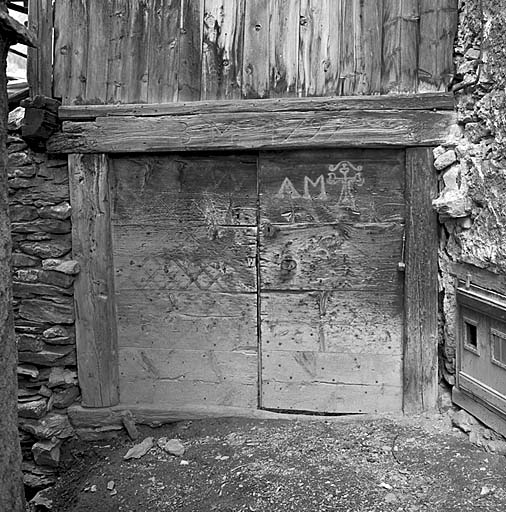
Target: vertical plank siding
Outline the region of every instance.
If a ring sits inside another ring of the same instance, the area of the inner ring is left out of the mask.
[[[103,37],[103,34],[109,34],[111,30],[111,14],[107,2],[101,2],[89,10],[89,22],[88,26],[89,50],[87,53],[87,69],[104,70],[108,70],[108,58],[110,41],[110,37]],[[85,97],[90,101],[96,103],[101,103],[107,96],[107,73],[101,72],[95,72],[91,77],[87,77]]]
[[[242,44],[244,33],[244,10],[245,0],[230,0],[226,2],[222,0],[205,0],[203,23],[202,70],[202,85],[201,98],[206,100],[225,99],[240,99],[242,95]]]
[[[383,51],[382,92],[412,92],[417,90],[419,22],[418,0],[384,0],[383,32]]]
[[[56,0],[54,20],[55,35],[53,73],[53,94],[67,104],[90,103],[158,103],[178,101],[305,96],[363,95],[367,94],[445,91],[453,76],[452,47],[458,19],[457,0],[167,0]],[[38,61],[47,57],[48,44],[43,44],[38,53],[31,52],[31,75],[40,75],[44,70]],[[40,9],[46,0],[32,0],[33,9]],[[44,30],[45,38],[49,37],[50,31]]]
[[[200,77],[201,61],[202,35],[202,29],[200,21],[201,17],[201,7],[199,1],[191,0],[182,0],[180,4],[182,11],[180,14],[179,37],[178,73],[177,77],[178,89],[178,101],[192,101],[200,99],[201,89]],[[154,101],[160,101],[157,97]]]
[[[404,412],[409,413],[430,410],[436,408],[438,388],[437,342],[438,338],[438,249],[437,216],[431,207],[432,201],[437,194],[437,177],[433,164],[431,148],[411,148],[406,151],[406,249],[405,304],[404,375]]]
[[[270,17],[269,8],[270,3],[269,0],[247,0],[245,8],[245,27],[243,45],[243,96],[246,98],[265,98],[269,96],[269,22]]]
[[[270,38],[269,42],[270,62],[270,89],[272,97],[288,97],[297,95],[298,51],[300,18],[299,18],[300,0],[271,0],[270,7],[270,28],[269,32]]]
[[[31,96],[39,95],[52,96],[52,72],[53,50],[52,41],[53,21],[54,17],[52,0],[29,0],[29,28],[36,37],[38,44],[38,48],[28,48],[29,59],[28,60],[27,73]]]
[[[74,257],[80,264],[82,270],[75,282],[76,314],[76,341],[78,360],[78,367],[83,407],[104,407],[116,405],[119,400],[119,391],[116,313],[114,286],[114,280],[109,183],[109,166],[107,155],[69,155],[69,176],[72,207],[72,240]]]
[[[458,11],[458,0],[420,0],[420,30],[419,67],[418,72],[420,92],[437,90],[438,91],[445,90],[446,85],[453,78],[453,47],[456,31],[455,19]]]

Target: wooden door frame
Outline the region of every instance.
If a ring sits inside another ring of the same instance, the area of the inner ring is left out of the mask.
[[[403,374],[403,411],[409,413],[434,410],[437,403],[438,377],[437,352],[438,342],[438,219],[432,208],[432,200],[437,196],[437,176],[433,164],[432,148],[444,141],[455,118],[452,99],[446,93],[392,97],[288,99],[241,102],[196,102],[191,104],[64,107],[61,114],[66,119],[62,132],[52,137],[48,145],[48,151],[69,154],[69,170],[71,191],[74,258],[80,261],[83,270],[75,282],[77,360],[84,408],[110,408],[119,404],[118,352],[109,191],[109,154],[227,150],[231,151],[308,148],[394,148],[406,150],[406,217]],[[441,110],[427,110],[434,102]]]

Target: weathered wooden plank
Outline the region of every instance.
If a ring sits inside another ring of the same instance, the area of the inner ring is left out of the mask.
[[[113,204],[113,218],[117,224],[147,223],[166,220],[175,223],[198,222],[212,226],[235,225],[256,226],[257,179],[256,156],[247,154],[237,155],[215,155],[171,155],[130,159],[121,158],[113,159],[112,164],[114,169],[112,194]]]
[[[226,2],[222,0],[205,0],[203,47],[202,83],[202,99],[209,100],[242,98],[242,70],[244,30],[244,18],[245,0],[234,0]]]
[[[432,162],[432,152],[430,148],[407,149],[406,156],[406,199],[407,203],[406,218],[407,222],[406,231],[405,323],[404,374],[404,411],[409,412],[434,409],[437,402],[438,378],[437,356],[438,344],[438,285],[437,280],[438,256],[438,231],[436,215],[431,208],[432,200],[437,194],[437,177]]]
[[[362,2],[354,2],[358,10],[358,19],[356,19],[356,33],[360,35],[360,40],[356,44],[360,43],[360,52],[356,57],[356,79],[354,92],[357,94],[379,94],[381,90],[382,60],[382,53],[383,27],[382,19],[383,11],[383,0],[365,0]]]
[[[181,0],[171,0],[167,2],[163,0],[152,0],[147,13],[149,34],[147,44],[149,49],[147,67],[148,71],[147,98],[148,103],[157,103],[178,101],[179,52],[180,10]]]
[[[392,386],[400,389],[402,385],[402,363],[400,356],[382,355],[371,353],[350,354],[332,353],[326,353],[311,351],[294,351],[286,352],[264,350],[262,352],[262,378],[272,383],[312,384],[359,385],[365,386],[376,385]]]
[[[243,68],[242,73],[243,95],[246,98],[261,98],[268,97],[269,93],[269,0],[247,0],[245,3],[245,29],[243,45]]]
[[[126,56],[124,42],[128,36],[128,28],[124,22],[128,17],[128,0],[111,0],[111,15],[108,54],[107,80],[106,95],[106,103],[117,104],[121,100],[123,86],[122,81],[122,72],[123,60]]]
[[[149,0],[126,0],[124,15],[122,22],[124,25],[124,38],[121,43],[123,47],[121,66],[121,86],[119,92],[121,102],[126,103],[145,103],[148,99],[148,83],[149,71],[148,67],[149,43]]]
[[[201,5],[205,0],[180,0],[180,16],[179,39],[178,84],[178,101],[191,101],[201,99],[201,86],[199,78],[201,71],[202,49],[202,34]]]
[[[86,92],[87,72],[88,28],[88,0],[56,0],[55,5],[55,21],[54,25],[55,35],[54,92],[55,97],[61,98],[63,104],[69,105],[82,102]],[[68,31],[71,26],[73,31]]]
[[[170,381],[153,381],[145,380],[141,381],[135,380],[121,379],[120,384],[121,399],[122,403],[128,406],[133,405],[146,405],[153,404],[161,408],[203,406],[229,406],[251,408],[257,408],[257,385],[234,382],[215,383],[192,381],[188,382]]]
[[[270,7],[269,47],[270,55],[270,97],[278,97],[296,96],[297,92],[298,54],[300,16],[300,0],[270,0]]]
[[[332,61],[336,62],[337,58],[329,54],[331,43],[331,37],[338,37],[339,32],[331,28],[330,8],[330,1],[308,0],[300,0],[300,29],[298,79],[299,94],[306,96],[322,96],[327,94],[326,86],[328,81],[332,83],[332,79],[326,79]],[[338,69],[333,68],[334,74],[339,73]],[[336,92],[331,90],[331,94]]]
[[[87,62],[88,76],[86,81],[85,100],[88,103],[94,103],[98,104],[106,102],[107,96],[107,89],[108,75],[107,77],[111,26],[113,13],[111,13],[111,7],[110,2],[93,2],[89,10],[88,33],[87,37],[88,41]]]
[[[204,0],[203,36],[202,43],[202,64],[201,87],[201,99],[206,100],[214,100],[220,98],[220,89],[221,73],[223,65],[223,58],[221,54],[223,50],[220,46],[220,30],[223,23],[225,15],[230,16],[230,11],[226,9],[221,0]]]
[[[83,405],[91,407],[104,407],[118,404],[118,374],[117,343],[112,244],[110,224],[109,177],[108,161],[106,155],[95,155],[91,156],[71,155],[69,159],[69,169],[72,210],[72,221],[73,257],[80,263],[81,271],[74,284],[76,308],[76,341],[81,392],[83,400]]]
[[[361,292],[324,291],[299,293],[267,292],[261,294],[261,325],[263,350],[289,352],[307,351],[344,354],[373,354],[390,357],[392,361],[400,361],[402,352],[403,316],[402,296],[399,292],[375,291]]]
[[[134,348],[126,347],[119,350],[119,369],[121,377],[131,380],[143,380],[191,382],[216,383],[234,382],[246,384],[256,385],[258,364],[256,350],[229,352],[221,350],[189,350],[170,348]]]
[[[456,387],[454,387],[452,391],[452,400],[454,404],[469,412],[483,423],[502,435],[506,437],[506,416],[501,411],[497,410],[492,411],[488,402],[486,406],[479,400],[465,392],[463,392]]]
[[[204,225],[176,224],[163,222],[150,225],[117,225],[113,227],[113,235],[116,285],[118,289],[136,289],[148,294],[153,290],[185,290],[189,289],[219,291],[254,292],[256,288],[256,228],[237,228],[213,227]]]
[[[28,7],[28,26],[31,32],[35,35],[37,42],[37,48],[32,48],[28,47],[27,71],[28,83],[30,87],[30,95],[32,98],[37,95],[41,95],[49,97],[53,97],[52,80],[53,58],[53,4],[52,0],[29,0]]]
[[[458,0],[420,0],[420,29],[419,62],[418,74],[420,91],[445,91],[454,76],[453,47],[458,21]]]
[[[276,149],[308,147],[333,147],[338,144],[359,147],[381,145],[398,147],[432,145],[440,144],[446,140],[449,128],[456,120],[455,113],[415,111],[344,111],[338,116],[326,112],[227,114],[168,117],[105,117],[89,123],[64,122],[63,133],[52,136],[48,142],[48,151],[55,153],[105,152],[110,153],[213,150],[228,149],[236,150],[266,148]]]
[[[416,92],[418,83],[418,55],[419,19],[418,0],[383,0],[384,9],[383,28],[383,53],[382,92]]]
[[[338,413],[375,413],[399,411],[402,403],[402,386],[386,386],[381,384],[367,385],[356,385],[317,383],[281,383],[273,381],[263,381],[262,407],[268,409]]]
[[[359,71],[356,66],[360,63],[361,55],[361,35],[361,25],[358,18],[358,8],[360,3],[352,0],[342,0],[338,2],[340,11],[339,20],[339,24],[340,28],[339,33],[340,40],[339,47],[339,53],[336,58],[340,61],[339,94],[344,95],[352,95],[355,91]]]
[[[118,324],[118,342],[120,347],[131,347],[168,348],[195,350],[250,351],[257,348],[257,317],[256,294],[218,293],[201,290],[196,287],[190,291],[171,291],[154,289],[147,291],[135,289],[135,283],[130,283],[131,289],[118,289],[117,298]]]
[[[306,226],[281,226],[273,235],[264,229],[260,241],[260,268],[262,289],[279,290],[377,290],[379,286],[386,291],[397,291],[401,284],[397,264],[401,261],[403,226],[396,223],[381,223],[361,224],[336,223],[327,225],[310,224]]]
[[[260,157],[260,201],[261,221],[276,224],[351,222],[402,222],[404,203],[404,152],[396,150],[366,150],[359,151],[353,150],[323,150],[275,152],[262,153]]]
[[[63,98],[66,94],[68,77],[70,76],[70,70],[72,54],[71,35],[66,29],[71,23],[71,2],[63,0],[55,0],[54,5],[54,52],[53,75],[53,93],[55,98]]]
[[[249,408],[241,407],[208,405],[196,404],[189,406],[183,404],[178,406],[171,405],[162,407],[135,405],[120,405],[108,408],[84,408],[78,405],[73,405],[68,410],[71,423],[76,427],[87,428],[115,425],[122,425],[122,415],[128,411],[134,414],[136,423],[156,427],[166,423],[199,419],[240,417],[247,418],[255,418],[261,420],[269,420],[336,423],[342,424],[353,423],[375,419],[373,415],[341,415],[333,416],[289,413],[273,412],[256,408],[256,404]]]
[[[309,98],[286,98],[234,101],[203,101],[184,103],[139,105],[72,106],[62,106],[59,110],[59,117],[62,121],[71,120],[93,120],[98,117],[111,116],[173,116],[249,112],[272,112],[295,111],[299,112],[318,111],[339,112],[345,110],[454,110],[454,98],[452,93],[426,93],[414,95],[398,95],[357,97]]]
[[[257,155],[242,154],[238,155],[180,155],[176,154],[155,157],[121,158],[112,159],[113,176],[112,197],[113,210],[112,216],[116,224],[148,223],[167,220],[173,223],[199,223],[211,226],[236,225],[256,226],[257,208]]]

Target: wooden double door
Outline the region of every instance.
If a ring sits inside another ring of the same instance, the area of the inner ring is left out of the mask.
[[[120,403],[160,409],[262,409],[327,413],[356,413],[401,410],[402,402],[403,275],[398,264],[403,261],[405,152],[400,150],[348,149],[274,152],[149,155],[111,157],[112,234],[119,346]]]

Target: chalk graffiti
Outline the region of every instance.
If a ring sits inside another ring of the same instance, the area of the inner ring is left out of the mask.
[[[315,199],[323,201],[329,200],[334,194],[329,193],[327,186],[340,186],[341,190],[337,196],[337,205],[343,207],[356,208],[355,199],[355,188],[363,186],[365,182],[362,172],[364,167],[360,165],[355,165],[348,161],[342,161],[335,165],[328,165],[329,172],[326,177],[323,173],[314,180],[308,176],[304,176],[303,193],[301,194],[290,179],[286,176],[275,197],[282,199],[300,199],[311,200]]]

